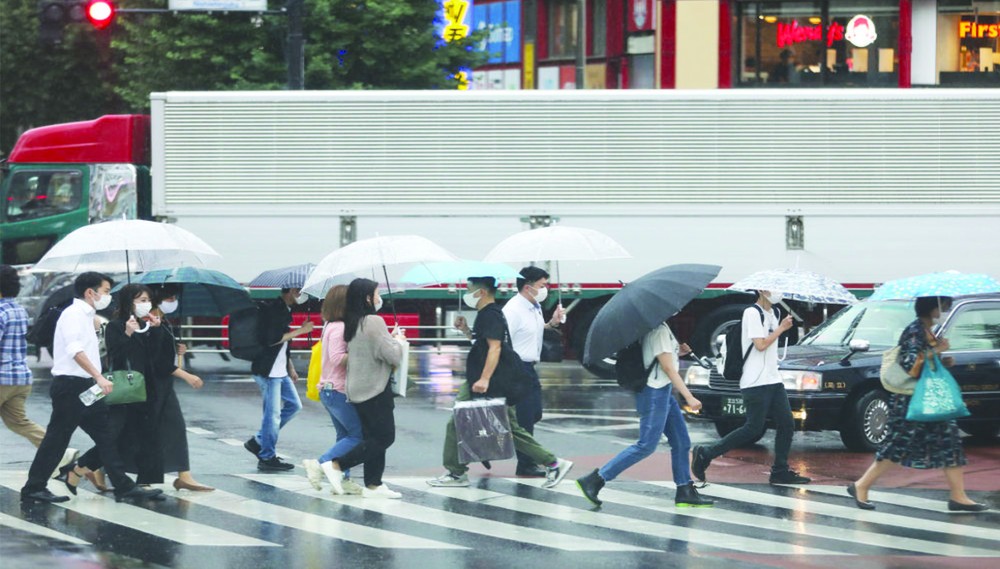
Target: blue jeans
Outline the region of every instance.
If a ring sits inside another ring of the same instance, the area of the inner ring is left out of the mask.
[[[532,379],[532,386],[522,399],[515,407],[515,411],[518,423],[526,431],[533,436],[534,430],[534,425],[542,419],[543,408],[541,387],[538,374],[533,363],[522,362]],[[517,451],[518,468],[527,470],[538,468],[527,454]]]
[[[343,456],[363,441],[363,435],[361,421],[353,404],[348,402],[345,394],[332,389],[320,389],[320,399],[330,416],[336,431],[336,443],[318,459],[320,463],[326,462]],[[345,477],[349,475],[349,471],[344,470]]]
[[[254,437],[261,446],[261,450],[258,454],[258,458],[262,460],[268,460],[275,457],[275,448],[278,438],[278,432],[302,409],[302,404],[293,382],[289,376],[268,378],[254,375],[253,379],[261,390],[263,406],[261,429]]]
[[[599,470],[600,476],[606,481],[614,480],[625,470],[652,454],[659,444],[661,433],[666,435],[671,448],[671,464],[674,482],[679,486],[691,483],[689,453],[691,444],[687,428],[678,403],[674,396],[670,385],[660,388],[652,388],[647,385],[636,397],[636,408],[640,418],[640,436],[638,441],[622,451]]]

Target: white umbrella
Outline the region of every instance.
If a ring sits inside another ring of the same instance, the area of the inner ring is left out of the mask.
[[[424,264],[445,261],[456,261],[456,257],[446,250],[428,239],[414,235],[401,235],[397,236],[383,236],[361,240],[334,251],[321,260],[306,280],[302,290],[315,297],[323,298],[329,289],[338,284],[345,284],[356,274],[373,274],[377,271],[381,273],[389,289],[391,302],[391,282],[388,275],[388,267],[400,270],[410,269],[414,265],[424,265],[429,273],[434,272]]]
[[[129,273],[188,266],[204,268],[222,258],[214,249],[197,236],[175,225],[141,220],[115,220],[82,227],[70,233],[47,252],[31,270],[35,272],[71,272],[96,271],[108,273],[123,272]]]
[[[786,298],[799,301],[826,304],[852,304],[857,302],[857,298],[838,282],[832,279],[817,273],[795,269],[775,269],[760,271],[738,281],[729,287],[731,290],[750,291],[764,290],[783,293]]]

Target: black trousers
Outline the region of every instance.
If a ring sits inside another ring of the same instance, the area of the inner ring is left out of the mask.
[[[776,430],[775,443],[775,457],[771,473],[779,473],[789,470],[788,459],[795,427],[785,386],[780,382],[741,390],[747,412],[745,425],[731,432],[714,445],[704,447],[708,457],[713,459],[754,440],[764,431],[767,417],[771,418]]]
[[[342,457],[334,458],[344,470],[364,463],[364,481],[366,486],[378,486],[382,484],[382,478],[385,468],[385,458],[387,449],[393,444],[395,437],[394,408],[393,393],[388,385],[386,390],[370,400],[355,404],[362,426],[363,441]]]
[[[133,455],[137,470],[137,481],[141,484],[163,483],[163,459],[157,426],[158,418],[151,413],[151,405],[147,402],[108,406],[108,432],[117,449],[122,462],[122,467],[126,468],[125,454]],[[103,456],[97,445],[83,454],[78,460],[78,465],[93,470],[99,469],[105,466]],[[123,435],[127,432],[133,439],[132,444],[122,445]]]
[[[132,489],[136,485],[126,474],[114,440],[111,436],[109,428],[109,409],[102,399],[89,407],[83,405],[79,398],[80,394],[94,385],[93,379],[70,376],[55,376],[50,387],[50,396],[52,400],[52,413],[46,429],[46,433],[29,470],[28,480],[22,491],[22,495],[45,489],[49,478],[58,465],[67,448],[76,429],[81,427],[95,443],[108,475],[114,486],[116,494],[122,494]]]

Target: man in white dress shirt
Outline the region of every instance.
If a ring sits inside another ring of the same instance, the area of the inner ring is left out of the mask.
[[[516,406],[516,414],[519,424],[530,434],[534,435],[534,426],[542,417],[542,398],[540,382],[534,366],[540,361],[545,328],[558,328],[563,315],[563,308],[559,304],[547,323],[544,318],[542,304],[547,297],[549,274],[539,267],[529,266],[522,269],[517,280],[518,294],[508,301],[503,308],[514,350],[520,357],[533,379],[532,388]],[[528,457],[519,452],[516,472],[517,476],[545,477],[545,472]]]
[[[125,474],[125,467],[117,450],[117,442],[111,437],[108,425],[109,410],[103,398],[86,407],[80,400],[79,395],[96,384],[101,387],[105,395],[111,393],[114,385],[102,375],[98,341],[94,320],[97,311],[107,308],[110,303],[111,279],[99,273],[87,272],[78,276],[74,283],[75,300],[60,315],[54,334],[51,394],[52,414],[43,439],[30,468],[27,482],[21,491],[21,501],[62,502],[69,500],[68,496],[58,496],[47,490],[47,482],[67,448],[73,434],[79,426],[95,441],[106,471],[113,482],[116,499],[139,499],[156,497],[163,491],[143,489]]]

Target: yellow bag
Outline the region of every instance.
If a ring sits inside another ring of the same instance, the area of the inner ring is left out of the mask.
[[[316,401],[320,401],[320,395],[318,385],[321,376],[322,368],[322,340],[315,343],[312,347],[307,376],[307,398]]]

